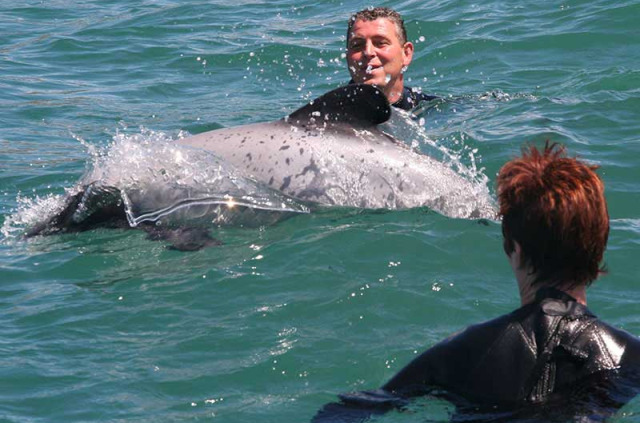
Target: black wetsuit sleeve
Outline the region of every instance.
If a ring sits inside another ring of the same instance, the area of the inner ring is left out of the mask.
[[[362,422],[374,415],[378,415],[383,414],[392,409],[401,407],[407,404],[406,400],[390,393],[382,389],[348,393],[338,395],[341,401],[327,404],[323,406],[313,419],[312,423],[327,423],[350,422],[348,423]]]
[[[401,370],[381,388],[404,397],[413,397],[426,394],[434,387],[443,388],[457,388],[463,385],[483,350],[486,339],[478,338],[477,330],[470,328],[461,333],[437,344],[417,357]]]
[[[344,402],[332,402],[324,405],[311,420],[312,423],[358,423],[363,422],[373,415],[383,413],[387,410],[376,412],[376,410],[368,407],[357,406]]]
[[[478,390],[482,390],[482,386],[491,384],[491,371],[487,371],[491,364],[486,361],[487,357],[495,350],[494,345],[503,345],[512,317],[511,315],[506,315],[481,324],[471,326],[462,332],[451,337],[435,345],[417,357],[385,384],[382,388],[398,396],[407,398],[427,394],[435,388],[442,389],[456,394],[476,396]],[[514,351],[508,348],[512,343],[507,342],[504,350]]]
[[[325,405],[317,414],[312,421],[316,423],[361,422],[373,415],[383,414],[390,410],[401,408],[407,404],[409,398],[429,394],[435,388],[449,389],[454,393],[461,393],[465,391],[468,378],[485,354],[489,347],[504,329],[506,316],[487,323],[470,327],[461,333],[437,344],[417,357],[387,382],[381,389],[344,394],[339,395],[341,401]]]
[[[361,422],[374,415],[383,414],[393,409],[401,408],[407,404],[409,398],[427,394],[435,386],[442,386],[454,367],[461,368],[463,362],[469,362],[467,355],[469,350],[466,344],[468,336],[463,336],[468,330],[462,334],[439,343],[418,356],[399,372],[380,389],[368,391],[353,392],[339,395],[341,401],[324,405],[311,422],[316,423]],[[454,366],[450,358],[454,361],[461,361],[460,366]],[[458,351],[451,351],[452,348],[458,348]],[[461,369],[463,373],[467,372]]]

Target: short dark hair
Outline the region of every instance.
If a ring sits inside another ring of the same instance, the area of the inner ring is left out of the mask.
[[[389,20],[395,24],[397,35],[402,45],[407,42],[407,34],[403,19],[399,13],[392,9],[385,7],[377,7],[373,8],[367,8],[353,14],[349,19],[347,33],[347,47],[349,42],[353,26],[357,20],[372,21],[383,18]]]
[[[609,218],[604,192],[604,184],[595,172],[597,166],[588,165],[574,158],[566,157],[565,147],[547,141],[542,152],[532,146],[523,148],[522,157],[511,160],[502,167],[497,178],[498,195],[505,252],[510,255],[514,248],[513,240],[521,245],[523,258],[536,278],[533,283],[542,282],[547,285],[570,288],[590,285],[605,268],[600,266],[607,243],[609,231]]]

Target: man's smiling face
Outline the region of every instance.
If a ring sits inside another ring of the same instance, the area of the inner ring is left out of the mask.
[[[400,97],[403,87],[403,80],[402,76],[403,70],[411,61],[413,53],[413,45],[409,42],[404,42],[400,39],[396,25],[388,19],[380,18],[372,21],[360,20],[354,22],[347,46],[347,62],[351,76],[354,82],[375,85],[384,91],[390,102],[395,102]]]

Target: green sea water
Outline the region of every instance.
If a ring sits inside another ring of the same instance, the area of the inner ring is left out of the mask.
[[[134,230],[102,230],[22,240],[24,224],[47,212],[47,206],[74,184],[93,163],[91,152],[123,138],[148,140],[278,119],[349,79],[343,57],[345,26],[350,13],[371,5],[365,2],[253,1],[3,1],[0,5],[0,343],[0,422],[130,421],[305,422],[340,392],[379,387],[419,352],[468,325],[509,311],[518,306],[516,285],[503,252],[498,223],[448,218],[426,209],[390,210],[325,209],[260,228],[230,227],[214,231],[224,245],[189,253],[174,251]],[[601,319],[639,335],[640,180],[637,165],[640,154],[640,3],[636,1],[381,2],[402,12],[417,52],[407,74],[408,84],[446,99],[420,119],[426,138],[464,164],[476,179],[484,180],[493,193],[496,171],[527,142],[540,143],[547,139],[564,143],[570,152],[598,165],[606,186],[612,228],[606,258],[609,272],[589,289],[589,306]],[[445,401],[429,400],[416,405],[409,413],[389,413],[378,421],[446,421],[451,408]],[[619,411],[613,421],[640,421],[640,402],[636,399]]]

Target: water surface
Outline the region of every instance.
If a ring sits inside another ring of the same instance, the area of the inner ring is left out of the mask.
[[[173,140],[181,134],[279,119],[315,97],[348,81],[343,55],[346,20],[351,12],[371,5],[363,2],[164,1],[4,2],[0,7],[0,218],[3,234],[0,243],[0,419],[8,421],[156,421],[305,422],[338,392],[379,387],[417,353],[466,325],[510,311],[518,305],[516,286],[502,251],[499,225],[463,219],[451,219],[425,209],[377,212],[335,208],[296,216],[272,226],[223,228],[214,233],[225,245],[190,253],[169,250],[164,243],[148,241],[142,231],[104,230],[24,240],[15,237],[22,221],[29,220],[79,179],[92,162],[91,152],[123,137],[150,137],[150,132]],[[560,141],[573,153],[601,167],[613,226],[606,258],[610,273],[589,290],[589,305],[598,316],[635,334],[640,334],[639,280],[640,188],[635,164],[640,156],[640,34],[637,30],[638,1],[516,2],[417,2],[382,2],[403,12],[417,53],[408,72],[409,84],[448,100],[423,115],[422,127],[434,145],[455,156],[493,191],[496,171],[527,142]],[[382,421],[447,420],[449,405],[435,400],[412,414],[391,413]],[[614,421],[639,421],[640,404],[636,399],[617,414]]]

